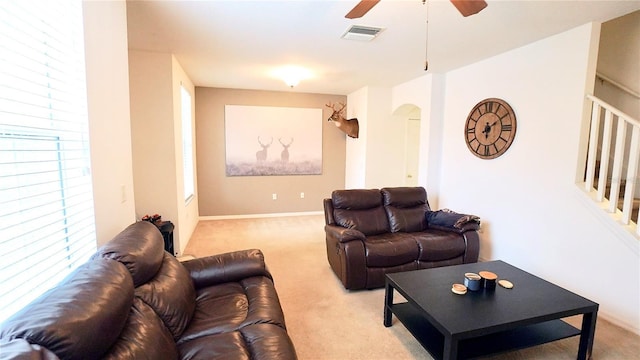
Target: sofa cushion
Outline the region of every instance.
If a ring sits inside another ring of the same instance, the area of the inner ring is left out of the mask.
[[[412,233],[410,234],[416,241],[420,250],[418,261],[441,261],[450,259],[464,255],[466,248],[464,237],[455,232],[432,229],[427,230],[429,231]]]
[[[383,198],[384,207],[389,220],[390,232],[412,232],[423,231],[428,226],[424,215],[429,209],[425,189],[421,187],[398,187],[394,188],[384,188],[380,190]]]
[[[382,205],[382,199],[380,191],[376,189],[352,189],[348,190],[336,190],[332,192],[332,200],[334,209],[356,210],[360,210],[374,208]]]
[[[384,235],[370,236],[364,241],[366,263],[367,267],[391,267],[413,262],[417,259],[419,251],[418,246],[414,238],[404,233],[389,233]]]
[[[393,206],[403,208],[407,208],[426,205],[429,208],[426,191],[423,187],[387,187],[380,190],[383,197],[384,206]]]
[[[253,359],[243,336],[239,331],[232,331],[227,332],[204,335],[179,344],[178,347],[181,359],[219,359],[248,360]]]
[[[246,326],[261,323],[269,323],[285,329],[284,317],[276,291],[272,281],[268,278],[261,276],[257,276],[234,282],[221,284],[204,288],[197,291],[195,312],[189,325],[178,341],[179,345],[185,342],[204,336],[239,330]]]
[[[132,275],[134,283],[136,287],[146,282],[155,276],[163,262],[164,254],[164,241],[162,235],[156,226],[146,221],[141,221],[130,225],[110,241],[97,250],[92,258],[97,258],[101,257],[118,261],[124,264]]]
[[[296,359],[294,348],[289,337],[283,328],[270,324],[255,324],[241,329],[241,330],[203,336],[179,345],[180,357],[184,359],[228,359],[239,360],[262,359]]]
[[[389,223],[386,214],[382,205],[382,197],[379,190],[369,189],[359,189],[355,190],[337,190],[332,192],[332,199],[334,207],[334,212],[333,216],[336,224],[351,229],[356,229],[368,236],[389,232]]]
[[[164,251],[164,259],[163,264],[159,271],[153,279],[135,289],[135,295],[140,298],[154,310],[172,334],[173,338],[177,340],[181,335],[189,323],[195,309],[196,297],[195,288],[187,270],[175,257]]]
[[[102,357],[118,337],[126,323],[133,300],[134,287],[131,276],[125,267],[119,262],[103,259],[97,259],[83,264],[70,274],[59,284],[39,297],[24,308],[5,321],[0,328],[0,337],[4,341],[21,338],[32,344],[37,344],[46,348],[62,359],[96,359]]]
[[[146,304],[141,299],[136,298],[133,303],[127,323],[119,338],[104,357],[103,359],[117,359],[121,360],[136,359],[178,359],[178,354],[177,348],[171,334],[160,319],[155,313],[153,309]]]
[[[253,354],[252,359],[295,359],[296,356],[293,345],[285,329],[279,326],[273,324],[263,323],[256,324],[244,327],[240,330],[244,339],[247,343]]]

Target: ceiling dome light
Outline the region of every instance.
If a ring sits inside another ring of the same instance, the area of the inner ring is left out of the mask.
[[[288,65],[273,70],[271,74],[275,77],[280,79],[284,81],[288,86],[293,88],[299,84],[301,80],[304,80],[313,77],[313,75],[311,71],[305,68],[298,66]]]
[[[283,79],[284,81],[288,86],[292,88],[298,85],[301,79],[298,77],[292,74],[288,74],[290,75],[284,77]]]

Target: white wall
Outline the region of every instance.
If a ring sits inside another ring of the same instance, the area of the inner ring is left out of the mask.
[[[441,205],[458,211],[476,214],[482,218],[482,230],[481,259],[502,259],[600,303],[600,314],[636,332],[640,332],[640,263],[638,251],[604,223],[599,213],[591,211],[582,194],[575,186],[575,175],[583,164],[577,163],[584,130],[584,95],[592,90],[593,82],[587,80],[595,67],[595,48],[598,44],[599,24],[588,24],[566,32],[446,74],[446,83],[442,157]],[[463,134],[464,123],[469,111],[478,101],[489,97],[498,97],[507,101],[514,109],[518,120],[516,137],[510,149],[502,156],[493,160],[482,160],[471,154],[464,143]]]
[[[347,137],[346,144],[345,175],[345,188],[349,189],[364,188],[366,183],[366,155],[368,136],[367,138],[368,124],[367,120],[368,114],[367,104],[368,98],[368,88],[362,88],[347,96],[347,119],[357,118],[359,123],[359,138],[355,139]]]
[[[346,146],[346,159],[345,188],[378,188],[404,185],[405,163],[405,123],[392,115],[391,104],[391,88],[365,87],[347,96],[348,105],[347,112],[347,118],[358,117],[359,125],[359,139],[348,138]]]
[[[97,241],[99,246],[105,243],[127,226],[135,221],[135,202],[133,185],[132,153],[129,108],[129,93],[126,9],[126,4],[124,0],[104,2],[83,2],[89,122]]]
[[[387,88],[368,87],[367,107],[366,156],[366,167],[365,188],[377,188],[399,186],[403,186],[405,182],[405,123],[392,115],[391,104],[391,91]]]

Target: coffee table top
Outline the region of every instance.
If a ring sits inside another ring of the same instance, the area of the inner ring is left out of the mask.
[[[597,310],[598,304],[502,261],[491,261],[388,274],[387,279],[400,294],[422,312],[432,325],[436,327],[441,333],[454,335],[460,338],[472,337],[510,329],[516,327],[574,315]],[[507,279],[515,285],[512,289],[506,289],[498,285],[495,290],[482,289],[478,291],[469,291],[464,295],[454,294],[451,289],[453,283],[463,283],[465,272],[479,272],[484,270],[490,271],[498,275],[498,280]]]

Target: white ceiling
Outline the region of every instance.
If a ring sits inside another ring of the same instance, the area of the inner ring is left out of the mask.
[[[234,0],[186,1],[148,0],[127,0],[128,38],[130,49],[173,53],[196,86],[284,91],[346,95],[365,86],[393,86],[424,75],[425,56],[429,61],[429,72],[443,73],[592,21],[603,22],[640,9],[640,1],[583,0],[529,1],[487,0],[488,7],[476,15],[463,18],[448,0],[430,0],[426,7],[421,0],[383,0],[362,18],[350,20],[343,17],[359,0],[260,0],[254,1]],[[307,68],[315,74],[292,89],[269,74],[272,70],[285,65],[295,65]],[[340,39],[341,35],[353,24],[386,28],[375,40],[367,42]],[[428,48],[426,52],[426,31],[427,8],[429,13]]]

